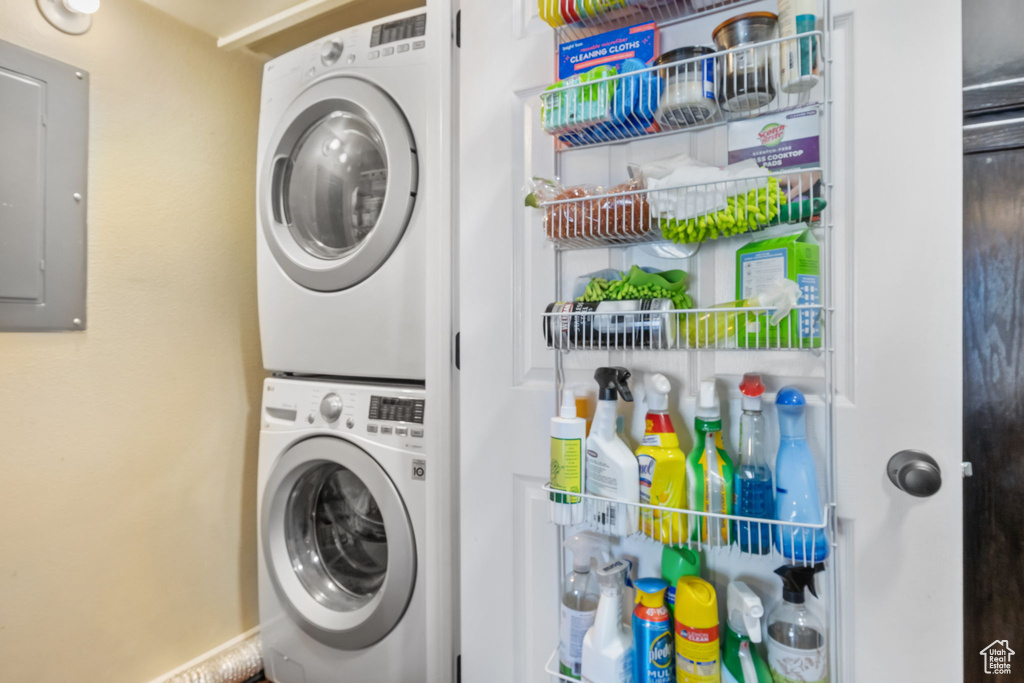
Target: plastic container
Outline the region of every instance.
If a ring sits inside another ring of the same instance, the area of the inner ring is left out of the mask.
[[[715,89],[715,63],[713,58],[677,64],[682,61],[715,53],[713,48],[702,46],[688,46],[664,53],[655,61],[655,65],[666,65],[659,72],[664,84],[655,117],[661,127],[668,129],[684,128],[707,122],[713,118],[718,110]]]
[[[821,66],[818,40],[816,36],[808,36],[795,40],[780,42],[780,83],[784,93],[797,94],[811,90],[819,83]],[[816,11],[817,0],[779,0],[779,33],[782,38],[815,31],[817,22]]]
[[[740,420],[740,451],[737,457],[734,490],[734,511],[738,516],[768,519],[774,518],[774,501],[772,475],[767,462],[765,436],[765,420],[762,413],[761,398],[765,388],[759,374],[745,374],[739,388],[742,395],[742,414]],[[767,554],[771,546],[771,525],[740,521],[736,523],[738,539],[741,551],[756,554]]]
[[[721,409],[714,379],[704,379],[700,384],[695,421],[695,445],[686,460],[687,499],[690,509],[719,514],[731,514],[734,500],[734,464],[723,447]],[[721,518],[692,516],[690,520],[692,539],[718,547],[731,544],[731,530],[729,521]]]
[[[573,569],[565,576],[561,600],[559,631],[560,635],[559,650],[559,667],[562,674],[578,680],[581,675],[583,642],[587,632],[595,622],[600,596],[598,584],[590,570],[591,560],[594,559],[603,564],[609,562],[611,558],[606,541],[594,534],[582,533],[566,539],[563,544],[573,555]]]
[[[583,491],[584,481],[584,445],[586,441],[586,420],[577,416],[574,391],[563,390],[558,416],[551,418],[550,431],[550,486],[555,489],[572,493],[579,493]],[[562,494],[550,493],[550,498],[555,505],[553,514],[556,525],[577,524],[583,521],[583,507],[581,497]]]
[[[767,641],[768,665],[774,680],[790,683],[828,683],[827,643],[823,624],[809,611],[805,603],[805,589],[809,589],[813,595],[817,596],[814,586],[814,575],[825,568],[818,564],[812,567],[799,567],[785,566],[774,570],[783,580],[783,599],[770,613],[767,620]]]
[[[774,100],[776,93],[772,68],[772,58],[777,49],[774,45],[738,50],[719,57],[720,69],[719,101],[722,109],[728,112],[751,112],[766,106]],[[750,12],[730,18],[714,29],[713,38],[716,47],[721,51],[754,45],[776,38],[778,30],[778,16],[769,12]]]
[[[754,645],[762,641],[762,618],[765,613],[760,599],[742,580],[729,583],[727,591],[727,620],[723,645],[722,666],[722,683],[772,683],[773,679],[769,668]]]
[[[623,367],[602,367],[597,369],[594,376],[599,388],[599,396],[592,429],[587,440],[586,477],[586,493],[593,495],[634,504],[639,502],[639,470],[637,460],[630,449],[618,436],[615,431],[618,400],[620,394],[625,401],[633,401],[627,382],[631,374]],[[610,502],[587,499],[587,519],[607,534],[626,537],[637,530],[639,518],[636,507]]]
[[[669,381],[663,374],[647,374],[644,383],[644,398],[637,403],[647,402],[647,408],[641,445],[635,452],[639,463],[640,475],[640,503],[679,509],[685,507],[686,497],[686,456],[679,447],[678,438],[668,412],[668,395],[671,388]],[[657,541],[667,544],[679,544],[684,541],[687,529],[685,515],[678,513],[666,513],[656,510],[642,509],[640,530]],[[642,408],[638,405],[634,410],[635,417]]]
[[[823,512],[819,497],[816,467],[806,437],[805,411],[806,399],[800,391],[793,387],[783,387],[776,396],[780,435],[780,444],[776,462],[776,484],[775,517],[780,523],[800,523],[821,524]],[[774,545],[785,557],[798,562],[820,562],[828,556],[828,544],[824,529],[778,526],[773,528]]]
[[[671,613],[674,613],[675,605],[676,587],[681,578],[688,576],[700,577],[701,560],[700,553],[696,550],[684,547],[665,545],[662,552],[661,571],[662,577],[668,584],[666,595],[666,605]]]
[[[626,560],[616,560],[597,569],[597,579],[600,586],[600,598],[594,624],[587,632],[583,642],[581,676],[584,683],[632,683],[634,666],[633,657],[633,637],[631,627],[622,621],[623,608],[622,599],[625,589],[625,578],[628,574],[630,566]]]

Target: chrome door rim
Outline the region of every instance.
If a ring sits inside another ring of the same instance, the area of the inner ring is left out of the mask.
[[[366,81],[350,76],[340,76],[319,81],[299,95],[287,109],[267,148],[267,154],[260,172],[258,208],[261,227],[266,241],[278,264],[293,281],[309,289],[326,292],[343,290],[364,281],[385,262],[401,239],[410,220],[415,203],[418,180],[418,164],[415,142],[407,121],[397,104],[383,91]],[[308,130],[332,114],[339,112],[355,115],[371,124],[379,133],[384,146],[388,175],[385,195],[377,223],[367,238],[345,255],[336,259],[318,258],[299,245],[275,208],[282,167]]]
[[[413,529],[401,495],[388,475],[370,455],[350,442],[332,436],[314,436],[294,444],[282,454],[273,468],[263,492],[261,527],[265,563],[277,594],[288,611],[310,635],[335,648],[347,650],[363,649],[381,640],[400,622],[411,599],[417,570],[417,559]],[[338,611],[322,604],[306,588],[293,570],[285,526],[286,509],[292,489],[306,473],[324,464],[339,465],[353,472],[363,483],[377,502],[386,529],[389,558],[386,577],[380,589],[360,607],[351,611]]]

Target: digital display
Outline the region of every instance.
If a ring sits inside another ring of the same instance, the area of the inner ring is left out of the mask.
[[[391,397],[371,396],[368,416],[370,420],[396,421],[423,424],[424,410],[424,399],[407,399]]]
[[[370,46],[373,47],[416,37],[421,37],[425,35],[426,21],[426,13],[415,16],[373,26]]]

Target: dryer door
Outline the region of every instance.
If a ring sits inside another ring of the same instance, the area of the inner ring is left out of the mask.
[[[261,528],[265,560],[282,602],[310,635],[334,648],[349,650],[366,648],[386,636],[400,621],[412,596],[417,562],[413,531],[402,497],[388,475],[366,451],[338,437],[317,436],[298,442],[282,455],[271,474],[263,492]]]
[[[296,283],[317,291],[339,291],[365,280],[385,262],[403,235],[414,207],[418,178],[415,144],[408,123],[397,104],[381,89],[355,77],[334,77],[312,85],[291,104],[273,137],[260,176],[258,205],[263,233],[279,265]]]

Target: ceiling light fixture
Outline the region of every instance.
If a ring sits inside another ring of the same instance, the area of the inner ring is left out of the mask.
[[[92,22],[92,15],[100,8],[100,0],[36,0],[36,4],[44,18],[52,25],[63,32],[74,35],[83,34],[91,28]]]

